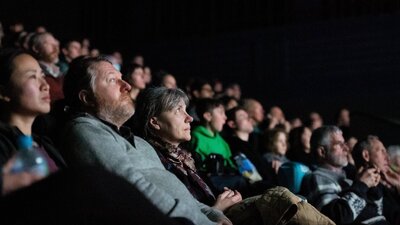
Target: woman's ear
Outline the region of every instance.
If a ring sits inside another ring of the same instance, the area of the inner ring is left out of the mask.
[[[85,90],[81,90],[79,93],[79,99],[83,102],[85,106],[93,107],[95,106],[95,102],[94,99],[89,91]]]
[[[203,118],[208,122],[210,122],[212,118],[212,114],[210,112],[207,112],[203,113]]]
[[[157,119],[156,117],[152,117],[150,120],[150,125],[153,129],[158,130],[160,130],[161,129]]]

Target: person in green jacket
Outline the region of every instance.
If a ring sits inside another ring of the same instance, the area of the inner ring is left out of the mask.
[[[196,112],[200,119],[200,125],[193,129],[191,143],[190,141],[191,149],[194,151],[200,156],[202,162],[206,161],[210,154],[218,154],[223,157],[224,163],[224,171],[235,171],[237,170],[235,165],[231,158],[232,154],[229,146],[225,140],[219,134],[222,130],[227,118],[225,114],[225,111],[222,103],[217,100],[213,99],[203,99],[197,103]],[[204,162],[201,169],[206,171],[210,168],[207,168]]]

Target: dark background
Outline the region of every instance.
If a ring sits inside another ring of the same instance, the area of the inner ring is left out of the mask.
[[[93,47],[100,48],[101,52],[121,51],[127,60],[136,53],[144,54],[146,61],[154,71],[161,68],[171,72],[182,82],[190,76],[200,76],[211,79],[218,78],[226,83],[236,81],[242,85],[244,97],[254,97],[260,100],[267,109],[273,105],[281,105],[288,119],[298,116],[304,118],[310,111],[315,110],[321,113],[327,123],[332,123],[334,115],[339,108],[345,106],[352,111],[352,125],[357,136],[373,133],[381,136],[385,144],[400,144],[400,1],[376,0],[343,0],[339,1],[327,0],[233,1],[158,1],[150,0],[122,2],[118,1],[31,1],[0,1],[0,20],[5,28],[16,20],[24,23],[26,30],[31,31],[38,25],[43,25],[61,41],[72,38],[90,37]]]

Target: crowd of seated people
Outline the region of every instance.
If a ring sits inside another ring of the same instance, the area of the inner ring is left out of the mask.
[[[42,28],[30,34],[22,30],[12,35],[16,40],[7,39],[6,46],[0,49],[0,165],[2,169],[0,183],[0,208],[7,212],[14,210],[29,210],[40,199],[46,199],[31,213],[26,213],[15,224],[47,218],[45,212],[51,212],[48,223],[71,224],[128,221],[152,224],[272,224],[267,218],[280,214],[275,224],[283,221],[285,216],[295,224],[311,224],[311,217],[294,221],[301,212],[300,206],[292,216],[277,206],[286,200],[284,196],[277,197],[279,203],[268,200],[286,192],[276,188],[282,178],[279,171],[282,166],[297,161],[312,170],[304,176],[301,190],[290,204],[303,204],[303,208],[316,207],[315,211],[309,209],[306,213],[316,215],[320,224],[400,224],[400,151],[397,145],[387,151],[380,138],[372,135],[358,139],[351,135],[349,110],[344,108],[339,111],[336,126],[325,126],[321,115],[316,112],[309,113],[309,120],[304,123],[297,117],[289,123],[281,107],[272,106],[267,114],[260,100],[242,97],[240,86],[236,82],[223,87],[223,82],[195,78],[185,91],[178,88],[179,80],[172,74],[162,71],[152,78],[150,67],[144,65],[144,58],[139,55],[125,65],[120,52],[102,56],[92,49],[88,41],[69,40],[62,44],[62,52],[57,37]],[[51,171],[50,175],[44,177],[28,171],[16,173],[10,171],[14,156],[19,150],[16,139],[22,135],[33,136],[35,144],[44,155]],[[267,211],[259,206],[273,204]],[[236,216],[239,207],[244,215]],[[70,217],[62,221],[54,222],[63,217]]]

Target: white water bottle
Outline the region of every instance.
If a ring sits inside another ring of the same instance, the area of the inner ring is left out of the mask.
[[[46,176],[49,174],[49,170],[48,163],[45,157],[37,148],[33,146],[33,141],[32,136],[20,135],[17,140],[17,144],[19,149],[15,156],[15,160],[11,168],[11,173],[16,173],[25,172],[34,173],[40,176]]]

